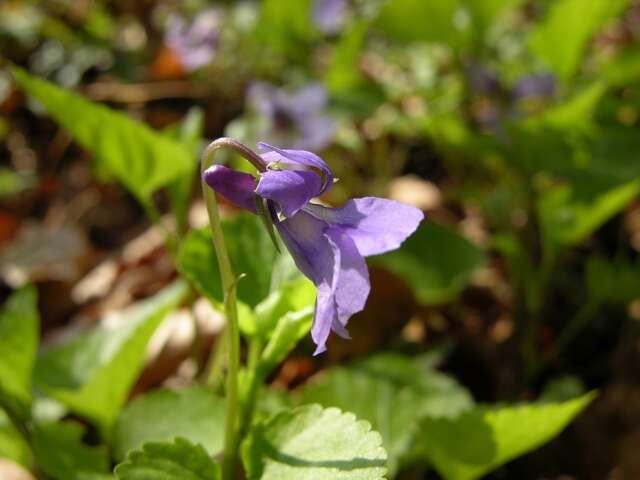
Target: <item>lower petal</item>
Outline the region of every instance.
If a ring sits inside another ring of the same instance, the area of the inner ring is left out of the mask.
[[[339,262],[337,277],[334,281],[335,286],[334,293],[339,323],[344,327],[352,315],[363,310],[370,291],[370,283],[368,270],[365,260],[358,250],[353,240],[340,227],[330,227],[325,233],[329,240]],[[342,337],[347,332],[344,330]],[[340,333],[336,327],[336,333]]]

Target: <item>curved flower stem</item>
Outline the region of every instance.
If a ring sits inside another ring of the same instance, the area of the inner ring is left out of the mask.
[[[240,340],[238,322],[236,290],[237,278],[234,274],[226,247],[220,218],[214,192],[202,180],[205,170],[212,165],[216,151],[222,148],[228,148],[234,150],[245,158],[261,171],[266,171],[266,164],[257,154],[245,146],[230,138],[219,138],[211,143],[203,153],[201,161],[201,179],[204,198],[209,218],[213,241],[219,265],[227,323],[226,337],[228,344],[227,349],[229,357],[228,363],[227,390],[227,407],[222,471],[224,480],[231,480],[235,478],[239,439],[239,408],[238,379],[240,364]]]

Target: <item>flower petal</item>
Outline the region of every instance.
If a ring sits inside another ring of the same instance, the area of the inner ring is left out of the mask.
[[[327,164],[318,156],[310,152],[303,150],[298,150],[282,149],[259,141],[258,147],[267,152],[261,155],[267,163],[276,162],[281,162],[285,164],[293,166],[292,170],[303,170],[316,169],[323,175],[323,186],[319,194],[324,193],[330,189],[333,183],[333,175]]]
[[[255,198],[256,181],[253,175],[227,168],[221,165],[214,165],[206,170],[203,175],[205,182],[215,191],[237,206],[256,213]]]
[[[312,114],[307,116],[299,122],[300,135],[293,145],[294,148],[307,148],[311,150],[320,150],[328,146],[336,135],[336,123],[331,117],[317,114]]]
[[[380,254],[398,248],[406,238],[414,232],[424,217],[423,212],[412,206],[390,200],[370,197],[349,200],[342,208],[333,209],[314,204],[309,204],[305,207],[305,211],[332,225],[339,225],[346,234],[350,236],[361,255],[366,256]]]
[[[326,342],[332,327],[338,317],[338,313],[334,296],[338,277],[338,271],[340,264],[340,251],[332,246],[328,237],[323,233],[326,227],[325,223],[302,211],[293,217],[276,224],[283,240],[299,269],[309,278],[313,281],[317,288],[316,306],[311,334],[313,341],[317,344],[316,355],[326,350]]]
[[[339,326],[334,325],[336,332],[340,334],[340,325],[343,335],[347,334],[344,328],[352,315],[363,310],[370,291],[370,284],[369,275],[366,263],[350,236],[340,227],[330,227],[325,232],[334,251],[335,256],[339,261],[339,265],[334,294],[338,314]]]
[[[269,171],[262,173],[257,187],[256,192],[259,196],[275,201],[280,205],[283,214],[287,217],[292,217],[313,198],[320,193],[321,185],[321,179],[319,175],[310,171],[301,171],[282,170],[278,171]]]

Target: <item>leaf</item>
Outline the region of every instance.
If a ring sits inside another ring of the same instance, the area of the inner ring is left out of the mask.
[[[23,438],[12,424],[4,411],[0,409],[0,458],[6,458],[11,460],[24,466],[28,466],[31,459],[31,455],[29,447]]]
[[[183,438],[177,438],[172,442],[154,443],[146,443],[141,450],[136,450],[130,453],[128,459],[116,467],[115,471],[117,479],[124,480],[217,480],[221,478],[219,466],[211,460],[203,447],[191,443]]]
[[[424,416],[441,417],[455,416],[471,408],[474,402],[468,392],[453,379],[431,368],[423,368],[418,360],[400,355],[387,353],[379,355],[347,367],[334,368],[317,375],[303,387],[297,398],[300,403],[316,402],[326,407],[335,407],[352,412],[359,418],[369,421],[380,434],[389,457],[388,464],[390,476],[394,475],[413,446],[420,418]]]
[[[166,314],[182,301],[188,292],[188,287],[183,281],[177,281],[149,299],[137,303],[119,313],[119,324],[100,327],[89,333],[44,353],[38,360],[35,375],[36,385],[75,412],[96,422],[104,435],[108,436],[121,407],[126,400],[129,390],[144,365],[147,342]]]
[[[640,192],[640,179],[636,179],[611,189],[588,200],[573,197],[571,187],[565,185],[553,189],[541,197],[538,203],[538,214],[542,230],[545,237],[557,244],[567,246],[574,245],[581,242],[595,231],[603,224],[627,206]]]
[[[604,303],[624,305],[636,299],[640,298],[640,261],[634,263],[617,260],[613,261],[594,255],[587,258],[585,273],[589,299],[598,303]]]
[[[603,78],[610,87],[623,87],[630,83],[634,82],[636,78],[640,75],[640,45],[634,44],[623,47],[611,57],[607,57],[599,69]]]
[[[333,93],[347,91],[355,89],[363,80],[358,67],[358,60],[364,46],[365,41],[369,26],[368,22],[360,21],[352,26],[351,29],[342,36],[334,51],[332,59],[327,71],[324,81],[329,91]]]
[[[270,337],[274,329],[285,315],[301,312],[313,306],[315,301],[315,287],[312,282],[298,274],[296,279],[287,282],[274,289],[266,298],[255,307],[255,312],[256,334],[266,339]]]
[[[499,408],[480,407],[465,413],[454,419],[436,418],[427,418],[422,421],[420,435],[424,452],[432,465],[446,480],[471,480],[479,478],[507,462],[542,445],[560,433],[572,419],[580,413],[595,396],[593,392],[567,402],[497,407]]]
[[[90,447],[82,443],[83,427],[77,423],[67,422],[43,424],[36,426],[33,433],[32,444],[35,458],[39,467],[50,476],[57,480],[86,480],[107,477],[108,467],[108,459],[105,447]]]
[[[245,274],[239,281],[237,286],[238,298],[252,308],[268,295],[271,282],[271,272],[277,257],[277,253],[259,218],[252,215],[238,215],[222,221],[223,230],[230,259],[236,275]],[[177,265],[182,274],[207,298],[219,304],[223,301],[223,295],[215,250],[213,246],[209,227],[190,232],[180,247],[177,258]]]
[[[115,458],[123,459],[130,450],[141,448],[146,442],[156,442],[169,441],[176,437],[182,437],[192,443],[202,445],[210,455],[215,455],[222,450],[224,433],[225,401],[206,388],[198,386],[192,386],[178,390],[157,390],[137,398],[122,411],[114,428],[113,445]]]
[[[120,182],[143,203],[149,203],[153,192],[171,183],[192,171],[194,164],[194,157],[187,147],[168,138],[164,135],[154,131],[149,127],[103,105],[94,103],[76,94],[56,86],[49,82],[32,76],[18,67],[12,67],[12,72],[18,86],[44,106],[48,113],[82,146],[94,154],[96,166],[99,172]]]
[[[0,312],[0,404],[5,406],[22,419],[29,418],[32,398],[32,376],[38,344],[39,332],[39,316],[37,308],[37,292],[33,286],[28,286],[14,292],[3,306]]]
[[[388,0],[382,7],[376,20],[375,25],[387,36],[393,39],[410,42],[416,41],[433,42],[439,42],[454,46],[459,44],[463,37],[463,26],[456,24],[456,15],[460,7],[460,0],[443,0],[435,1],[413,0]]]
[[[260,10],[259,17],[256,23],[256,30],[252,35],[254,45],[260,45],[264,57],[265,52],[276,58],[284,54],[292,57],[301,58],[308,53],[307,47],[316,31],[311,23],[311,0],[291,0],[284,2],[277,0],[263,0],[260,4]]]
[[[601,29],[604,24],[619,14],[628,5],[628,0],[591,0],[587,2],[583,0],[559,0],[552,4],[550,11],[546,17],[532,32],[530,43],[532,51],[537,55],[563,80],[568,80],[574,75],[581,63],[584,52],[591,37]]]
[[[299,340],[305,336],[310,331],[314,312],[313,307],[310,306],[301,311],[286,313],[278,322],[271,338],[262,353],[258,367],[258,369],[263,377],[266,377],[289,353],[295,347]]]
[[[427,222],[423,222],[416,232],[404,243],[400,249],[377,258],[373,260],[404,279],[413,289],[418,299],[422,302],[428,304],[437,304],[452,300],[466,286],[473,271],[481,267],[485,259],[484,253],[478,248],[463,237],[448,228]]]
[[[187,227],[187,217],[189,202],[192,192],[194,180],[198,165],[196,159],[200,153],[204,126],[204,112],[202,108],[198,107],[192,107],[182,121],[178,124],[165,131],[165,135],[172,139],[181,143],[192,152],[193,158],[192,167],[190,171],[167,186],[167,192],[173,212],[179,226],[178,231],[186,231]]]
[[[344,413],[335,408],[324,409],[318,405],[306,405],[290,411],[281,412],[265,422],[255,425],[244,445],[242,451],[243,462],[249,480],[285,480],[289,479],[302,480],[312,479],[359,480],[375,480],[385,478],[386,470],[385,466],[386,454],[381,445],[380,435],[372,430],[368,422],[356,419],[352,413]]]
[[[507,11],[518,7],[522,2],[522,0],[465,0],[464,3],[466,7],[470,12],[474,26],[477,32],[482,34],[493,25],[495,24],[497,19]]]

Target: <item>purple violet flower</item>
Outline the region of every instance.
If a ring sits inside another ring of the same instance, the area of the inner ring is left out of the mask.
[[[248,104],[266,119],[266,124],[259,133],[259,136],[287,148],[315,150],[321,150],[329,145],[334,137],[336,129],[334,120],[324,113],[328,100],[326,91],[322,85],[315,83],[310,84],[292,93],[263,82],[254,82],[249,88],[247,95]]]
[[[211,188],[238,206],[257,214],[256,197],[266,200],[272,215],[273,222],[298,267],[317,287],[316,307],[311,335],[316,347],[315,355],[326,351],[326,342],[331,331],[344,338],[350,338],[346,328],[349,318],[364,308],[370,289],[368,270],[364,257],[383,253],[398,248],[405,239],[414,232],[423,218],[423,213],[417,208],[390,200],[373,197],[351,199],[340,208],[328,208],[309,201],[329,190],[334,182],[332,172],[323,160],[311,152],[300,150],[285,150],[260,142],[258,147],[265,151],[261,156],[267,167],[256,182],[255,176],[215,164],[204,172],[204,179]]]
[[[347,0],[314,0],[312,14],[312,18],[313,22],[320,31],[327,34],[336,34],[341,30],[345,20],[347,7],[348,3]]]
[[[551,97],[555,94],[556,84],[555,76],[550,73],[544,73],[540,74],[522,76],[513,88],[513,93],[516,98],[550,97]]]
[[[168,18],[165,40],[167,45],[176,53],[185,69],[191,72],[210,63],[214,56],[219,39],[221,20],[221,13],[217,10],[207,10],[200,13],[189,24],[182,16],[172,15]]]

